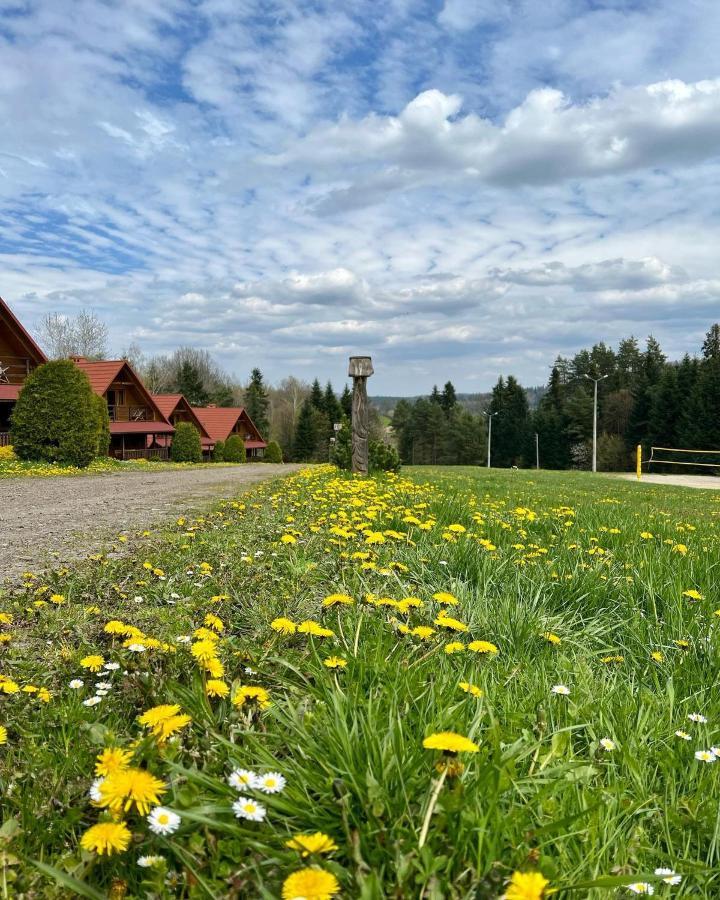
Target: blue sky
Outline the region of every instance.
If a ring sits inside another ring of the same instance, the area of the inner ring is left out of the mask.
[[[117,352],[136,341],[149,354],[187,343],[206,348],[241,378],[257,364],[273,382],[288,374],[343,381],[348,354],[371,353],[376,361],[372,392],[417,393],[451,377],[460,390],[486,390],[501,373],[513,372],[528,384],[543,383],[553,358],[594,342],[653,332],[671,357],[696,348],[718,313],[720,94],[720,4],[710,0],[627,2],[623,0],[417,0],[283,2],[244,0],[0,0],[0,293],[32,328],[47,310],[68,314],[90,307],[108,322]]]

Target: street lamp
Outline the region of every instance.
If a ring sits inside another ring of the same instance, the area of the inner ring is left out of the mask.
[[[483,415],[485,415],[488,419],[488,440],[487,463],[487,468],[491,468],[491,449],[492,427],[492,421],[493,417],[497,415],[498,411],[491,413],[483,411]]]
[[[594,400],[593,423],[593,442],[592,465],[592,471],[597,472],[597,416],[598,394],[598,382],[608,377],[608,374],[601,376],[597,378],[593,378],[585,372],[584,377],[594,382]]]

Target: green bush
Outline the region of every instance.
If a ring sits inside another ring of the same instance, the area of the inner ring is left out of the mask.
[[[246,454],[244,442],[239,435],[231,435],[225,443],[224,452],[224,460],[228,462],[241,463],[246,461]]]
[[[400,460],[398,452],[392,445],[379,441],[370,441],[369,446],[369,467],[370,471],[388,471],[397,472],[400,468]]]
[[[224,461],[225,442],[221,440],[217,440],[215,444],[211,456],[213,462],[220,462]]]
[[[264,461],[270,463],[283,463],[283,458],[282,451],[279,445],[276,441],[270,441],[266,448],[264,456]]]
[[[96,415],[97,438],[96,457],[104,457],[108,455],[111,440],[110,425],[108,406],[105,398],[101,395],[93,394],[93,399]]]
[[[98,452],[100,428],[98,406],[87,376],[71,360],[55,360],[40,366],[31,373],[24,385],[13,412],[11,427],[11,440],[17,456],[23,460],[52,462],[86,468]]]
[[[179,422],[175,427],[175,434],[173,438],[170,453],[171,461],[178,462],[202,462],[202,451],[200,431],[191,423],[187,422]]]

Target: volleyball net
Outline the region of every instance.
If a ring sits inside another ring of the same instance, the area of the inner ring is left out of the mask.
[[[657,447],[653,446],[648,459],[643,461],[647,466],[649,472],[653,464],[665,466],[677,466],[699,468],[720,468],[720,450],[701,450],[681,448]]]

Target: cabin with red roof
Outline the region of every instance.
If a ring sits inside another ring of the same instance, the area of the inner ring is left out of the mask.
[[[144,458],[168,459],[171,440],[174,429],[127,360],[113,360],[91,361],[83,357],[76,356],[70,358],[88,377],[94,392],[107,400],[109,416],[111,440],[109,455],[122,460]]]
[[[253,459],[262,458],[267,445],[254,423],[244,408],[207,406],[209,407],[192,407],[194,412],[213,442],[221,441],[225,442],[232,434],[239,435],[243,440],[245,445],[247,459]]]
[[[9,444],[10,417],[25,379],[33,370],[48,361],[44,353],[12,312],[7,304],[0,297],[0,447]]]
[[[216,443],[210,436],[187,399],[181,394],[152,394],[153,399],[163,415],[174,427],[181,422],[187,422],[193,425],[200,433],[203,455],[208,459]]]

